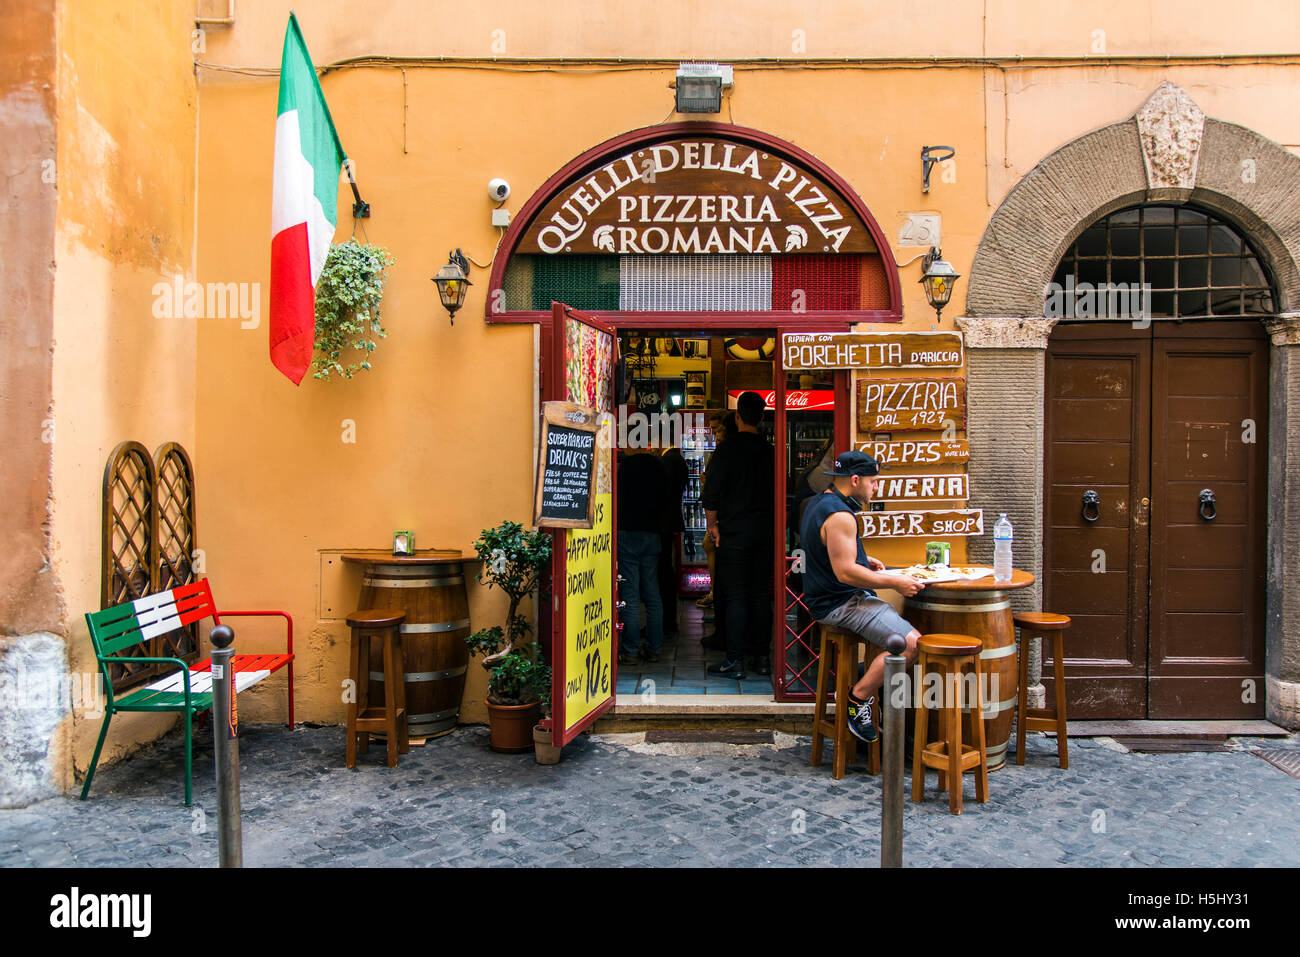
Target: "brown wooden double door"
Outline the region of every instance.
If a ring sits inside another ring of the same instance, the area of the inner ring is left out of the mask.
[[[1268,348],[1261,325],[1256,321],[1188,323],[1156,322],[1144,331],[1116,323],[1065,323],[1054,329],[1046,356],[1044,609],[1071,615],[1073,625],[1066,633],[1067,694],[1070,717],[1194,719],[1262,716],[1264,712],[1264,645]],[[1201,503],[1204,489],[1213,493],[1214,503]],[[1096,505],[1085,505],[1085,494],[1095,493]]]

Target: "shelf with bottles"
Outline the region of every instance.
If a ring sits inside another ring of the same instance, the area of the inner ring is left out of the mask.
[[[682,501],[699,501],[702,494],[703,482],[703,475],[707,462],[703,457],[691,457],[686,459],[687,471],[687,482]]]
[[[691,564],[704,563],[706,558],[702,543],[705,532],[700,528],[688,528],[682,534],[680,550],[680,560],[683,565]]]
[[[681,447],[684,456],[692,453],[711,452],[716,446],[715,438],[710,427],[689,427],[682,430]]]
[[[689,503],[684,502],[682,510],[684,526],[689,531],[703,531],[706,527],[706,509],[697,501]]]
[[[823,423],[796,423],[793,427],[793,433],[794,441],[801,443],[823,443],[834,440],[834,425],[830,422]]]

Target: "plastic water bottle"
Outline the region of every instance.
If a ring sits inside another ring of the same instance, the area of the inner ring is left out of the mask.
[[[994,575],[995,581],[1006,582],[1011,580],[1013,567],[1012,548],[1013,529],[1006,512],[1001,514],[994,528],[995,551],[994,556]]]

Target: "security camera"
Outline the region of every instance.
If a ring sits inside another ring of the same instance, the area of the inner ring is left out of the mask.
[[[489,184],[489,194],[492,200],[496,202],[504,202],[510,194],[510,186],[508,182],[501,178],[493,178]]]

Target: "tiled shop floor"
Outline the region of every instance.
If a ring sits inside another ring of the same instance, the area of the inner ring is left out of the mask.
[[[704,635],[713,632],[712,609],[699,609],[693,599],[679,599],[678,604],[678,629],[676,634],[666,633],[659,661],[620,666],[616,691],[620,694],[639,694],[653,690],[656,695],[673,694],[749,694],[773,696],[772,678],[749,673],[743,681],[707,675],[707,667],[722,661],[723,651],[704,648],[701,642]],[[643,648],[646,634],[642,629]]]
[[[343,768],[343,729],[254,726],[241,729],[242,846],[246,866],[642,865],[651,866],[875,865],[879,861],[880,781],[858,765],[836,782],[827,767],[811,768],[809,737],[774,734],[774,744],[644,743],[644,734],[578,736],[556,766],[539,766],[531,754],[501,755],[488,750],[486,728],[470,726],[411,750],[394,770],[386,767],[382,748],[372,748],[351,772]],[[1300,782],[1249,752],[1257,747],[1300,749],[1300,734],[1286,739],[1232,739],[1230,750],[1211,753],[1129,753],[1106,739],[1072,739],[1069,770],[1058,769],[1051,739],[1031,736],[1026,766],[1011,765],[990,776],[990,801],[977,804],[967,775],[965,814],[953,817],[929,780],[925,803],[904,806],[904,861],[907,866],[1300,866]],[[89,801],[57,796],[23,809],[0,810],[0,866],[213,866],[218,861],[211,735],[196,742],[193,808],[182,806],[183,735],[176,733],[97,774]]]

